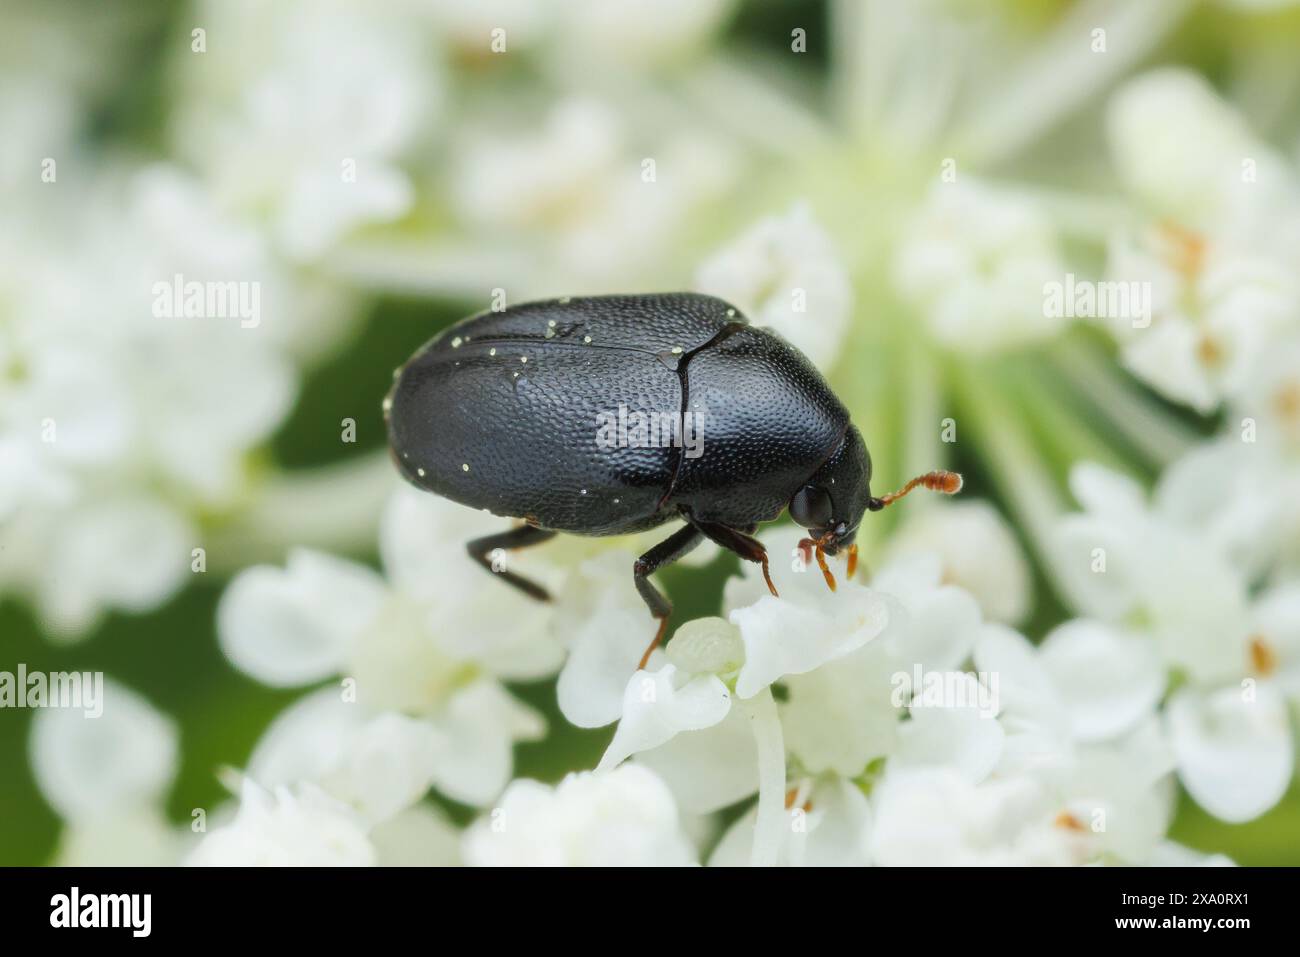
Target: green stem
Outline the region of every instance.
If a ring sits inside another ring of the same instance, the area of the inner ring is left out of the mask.
[[[1163,467],[1182,456],[1198,439],[1195,431],[1158,406],[1144,390],[1127,380],[1102,358],[1092,346],[1074,339],[1060,344],[1052,350],[1052,365],[1059,375],[1069,380],[1107,419],[1119,432],[1153,464]]]
[[[976,449],[1006,504],[1025,531],[1044,568],[1055,583],[1059,581],[1052,544],[1056,525],[1064,510],[1062,495],[1046,470],[1022,418],[1004,396],[995,376],[980,374],[961,363],[953,363],[950,374],[963,411],[958,428],[968,427],[974,432]]]

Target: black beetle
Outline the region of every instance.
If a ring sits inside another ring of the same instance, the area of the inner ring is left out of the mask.
[[[919,485],[953,494],[962,484],[956,473],[932,472],[911,481],[898,493],[877,498],[870,494],[871,461],[862,437],[821,375],[803,355],[773,332],[752,326],[726,301],[693,292],[542,300],[468,318],[428,342],[398,372],[384,405],[390,448],[403,476],[415,485],[470,507],[525,520],[523,527],[474,540],[466,546],[472,558],[490,570],[492,552],[540,543],[560,532],[596,536],[638,532],[677,518],[687,523],[634,562],[634,583],[660,627],[645,656],[662,640],[672,605],[647,577],[709,538],[747,560],[760,563],[769,589],[775,595],[764,546],[752,536],[758,524],[777,519],[785,508],[810,535],[800,543],[807,561],[813,549],[829,587],[836,586],[823,555],[847,546],[850,576],[856,560],[855,536],[864,511],[877,510]],[[544,588],[504,569],[499,576],[536,599],[549,599]],[[701,441],[696,449],[687,446],[691,427]],[[639,426],[657,421],[655,433]]]

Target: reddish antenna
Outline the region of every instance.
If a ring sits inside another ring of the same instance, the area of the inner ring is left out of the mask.
[[[914,489],[922,486],[928,489],[950,495],[960,492],[964,482],[960,474],[945,470],[935,470],[914,478],[898,491],[876,498],[871,498],[868,503],[868,510],[878,511],[902,498]],[[836,581],[825,558],[824,548],[833,542],[833,533],[827,533],[822,539],[807,538],[800,540],[799,547],[803,553],[804,561],[808,562],[814,554],[818,565],[830,590],[836,591]],[[858,562],[858,547],[854,544],[847,547],[847,573],[850,578],[854,575]]]
[[[949,495],[959,492],[963,486],[963,479],[959,473],[943,470],[935,470],[914,478],[898,491],[870,500],[868,508],[873,511],[878,511],[902,498],[914,489],[920,486]]]

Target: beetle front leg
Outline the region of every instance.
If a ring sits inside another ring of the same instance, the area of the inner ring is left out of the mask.
[[[508,531],[475,539],[467,543],[466,548],[470,556],[479,564],[507,583],[539,601],[549,602],[552,598],[545,588],[526,578],[508,570],[495,568],[490,555],[498,549],[512,550],[542,543],[552,538],[558,533],[530,525],[524,525]]]
[[[633,569],[635,586],[653,616],[659,620],[659,626],[653,640],[646,649],[638,666],[639,670],[644,669],[652,652],[662,642],[672,610],[672,603],[649,580],[648,576],[657,570],[677,560],[697,546],[703,538],[698,528],[688,524],[638,558]]]
[[[733,552],[743,559],[761,564],[763,577],[770,592],[775,597],[779,597],[778,591],[771,580],[767,552],[762,543],[747,532],[753,532],[754,526],[745,531],[718,524],[688,519],[702,534],[722,547]]]

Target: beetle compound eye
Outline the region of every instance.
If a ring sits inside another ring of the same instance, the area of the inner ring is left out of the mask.
[[[832,517],[832,505],[830,497],[822,487],[808,485],[801,488],[791,500],[789,508],[791,516],[796,523],[806,528],[821,528],[830,524]]]

